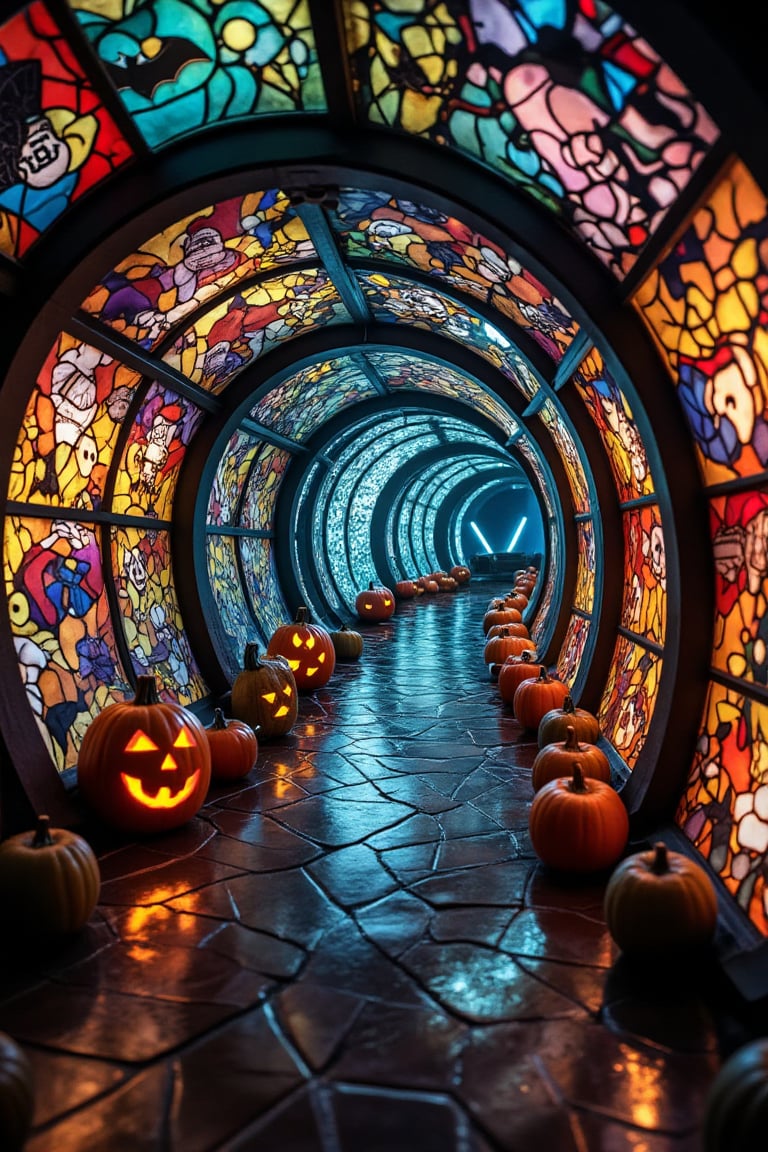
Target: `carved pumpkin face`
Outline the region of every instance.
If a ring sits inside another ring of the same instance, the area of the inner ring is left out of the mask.
[[[284,656],[293,674],[299,691],[311,691],[326,685],[335,668],[335,651],[329,632],[320,626],[306,623],[307,609],[301,606],[293,623],[279,626],[270,639],[267,651],[267,657]]]
[[[382,586],[377,586],[371,581],[368,589],[361,592],[357,595],[355,603],[356,611],[360,619],[378,622],[387,620],[395,613],[395,599],[391,590]]]
[[[203,726],[192,713],[178,704],[159,701],[154,677],[139,677],[134,701],[110,705],[94,718],[85,734],[78,759],[78,784],[86,802],[107,822],[127,831],[145,833],[168,830],[186,823],[199,809],[206,797],[211,777],[211,755]]]
[[[296,722],[298,711],[298,692],[295,678],[284,656],[277,656],[271,659],[260,655],[256,643],[248,643],[245,649],[243,670],[236,677],[232,687],[231,708],[234,717],[243,721],[260,732],[260,739],[266,740],[287,734]]]

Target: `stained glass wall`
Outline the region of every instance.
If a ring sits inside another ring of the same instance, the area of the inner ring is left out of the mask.
[[[768,518],[767,326],[768,282],[766,199],[743,164],[734,161],[669,254],[638,290],[636,304],[654,337],[676,389],[696,447],[702,481],[708,491],[715,581],[715,610],[710,688],[702,719],[697,751],[677,814],[678,822],[762,932],[768,934],[768,902],[762,878],[768,846],[768,823],[763,808],[768,776],[768,741],[766,737],[766,603],[768,568],[765,561]],[[651,606],[652,618],[662,617],[663,605]]]

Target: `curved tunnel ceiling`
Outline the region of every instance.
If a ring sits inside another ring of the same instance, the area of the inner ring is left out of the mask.
[[[0,271],[11,327],[3,392],[7,614],[0,623],[0,646],[19,674],[2,705],[12,760],[28,759],[23,782],[30,797],[73,764],[88,720],[149,667],[168,694],[203,711],[229,686],[234,653],[252,630],[266,636],[300,595],[328,619],[343,617],[359,578],[405,575],[408,565],[440,561],[433,535],[412,530],[414,515],[454,525],[442,558],[456,558],[456,525],[468,506],[459,461],[533,486],[546,533],[544,585],[530,627],[547,660],[597,714],[624,774],[628,807],[647,821],[674,816],[764,933],[768,922],[759,875],[768,841],[763,834],[766,573],[755,558],[766,507],[764,320],[767,299],[764,160],[745,132],[743,107],[756,97],[707,33],[672,3],[659,16],[642,4],[393,2],[195,4],[166,0],[108,8],[94,0],[22,6],[0,29],[0,78],[6,85],[0,203]],[[169,73],[161,49],[182,35],[196,50]],[[36,748],[17,720],[25,712],[36,720]],[[409,419],[417,426],[407,451],[398,436]]]

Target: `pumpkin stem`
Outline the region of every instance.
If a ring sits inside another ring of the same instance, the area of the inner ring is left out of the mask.
[[[564,750],[571,752],[582,750],[577,737],[575,728],[571,725],[568,725],[566,729],[566,738],[564,744]]]
[[[548,682],[549,678],[547,670],[543,665],[538,678],[539,682]]]
[[[224,730],[227,726],[227,722],[225,718],[223,710],[220,708],[215,708],[214,713],[214,719],[213,728],[217,730]]]
[[[137,680],[134,698],[132,702],[135,705],[145,706],[159,703],[156,678],[152,675],[139,675]]]
[[[42,814],[37,816],[37,824],[31,846],[37,848],[49,846],[53,844],[53,840],[50,833],[50,817],[46,814]]]
[[[259,668],[259,645],[255,642],[247,642],[244,653],[244,669],[248,671],[257,671]]]
[[[575,705],[572,697],[569,693],[565,698],[562,705],[562,711],[566,713],[575,713]]]
[[[306,624],[308,616],[308,611],[307,607],[302,605],[298,607],[294,621],[295,624]]]
[[[575,793],[585,793],[589,790],[586,785],[585,779],[581,763],[577,760],[572,767],[572,778],[568,786],[571,791]]]
[[[667,847],[664,842],[659,841],[654,844],[653,849],[653,856],[649,870],[656,875],[665,875],[670,871]]]

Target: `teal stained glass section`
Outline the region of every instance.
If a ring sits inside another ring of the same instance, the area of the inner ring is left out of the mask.
[[[413,134],[473,158],[511,180],[576,230],[595,255],[620,278],[626,274],[715,143],[718,133],[711,119],[646,40],[605,3],[587,4],[580,0],[488,0],[484,3],[458,0],[412,0],[406,3],[343,0],[348,46],[359,115],[376,124]]]
[[[219,628],[211,628],[212,637],[220,639],[222,661],[232,670],[241,668],[246,644],[255,641],[266,642],[267,637],[259,634],[247,605],[237,563],[237,537],[211,533],[206,538],[208,581],[219,616]]]
[[[311,435],[318,427],[349,405],[364,399],[375,397],[378,393],[357,364],[350,358],[342,357],[337,359],[320,361],[302,369],[261,398],[249,414],[252,419],[286,437],[301,442]]]
[[[238,430],[232,436],[219,462],[209,495],[206,520],[209,525],[224,526],[236,523],[237,507],[259,442],[245,432]]]
[[[326,107],[307,0],[287,4],[284,0],[226,0],[112,0],[69,0],[82,30],[91,45],[108,80],[115,89],[150,147],[155,148],[200,129],[247,117],[324,111]]]
[[[250,599],[253,613],[257,620],[262,633],[268,639],[279,625],[289,622],[292,618],[281,593],[275,568],[272,541],[267,539],[244,537],[240,541],[241,556],[246,588]]]
[[[258,530],[272,530],[274,510],[278,490],[291,455],[284,449],[261,441],[257,446],[248,479],[246,483],[240,516],[240,527]]]

